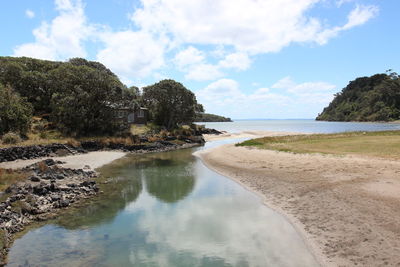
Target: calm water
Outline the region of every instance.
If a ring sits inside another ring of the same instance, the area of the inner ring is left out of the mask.
[[[88,207],[79,209],[63,216],[58,220],[29,232],[15,242],[9,253],[9,266],[29,265],[38,266],[234,266],[317,266],[316,262],[293,227],[281,216],[265,206],[259,198],[232,181],[210,170],[191,154],[196,148],[172,152],[134,156],[130,156],[116,161],[101,170],[105,177],[116,177],[107,186],[102,199],[95,201]]]
[[[92,200],[89,206],[69,211],[57,220],[30,231],[15,242],[9,253],[9,266],[186,266],[318,266],[300,237],[290,224],[280,215],[263,205],[261,199],[234,182],[208,169],[197,159],[190,155],[198,148],[171,152],[126,157],[100,169],[104,178],[110,179],[100,199]],[[229,131],[260,130],[308,132],[334,132],[348,130],[377,130],[400,129],[400,124],[338,123],[324,123],[307,120],[290,121],[242,121],[231,123],[211,123],[206,126]],[[211,142],[206,147],[218,145],[225,142]]]
[[[316,121],[311,119],[309,120],[240,120],[232,122],[226,122],[222,123],[218,122],[212,123],[197,123],[206,125],[206,127],[216,129],[221,131],[234,132],[249,131],[253,130],[260,131],[281,131],[292,132],[315,133],[330,133],[350,131],[369,131],[392,130],[400,130],[400,123],[378,123],[362,122],[358,123],[352,122],[332,122]]]

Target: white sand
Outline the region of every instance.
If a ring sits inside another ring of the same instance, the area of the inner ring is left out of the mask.
[[[211,168],[222,174],[234,179],[263,197],[267,205],[287,216],[303,236],[311,249],[324,266],[394,266],[400,266],[400,161],[371,158],[329,156],[317,154],[297,154],[239,147],[232,145],[224,145],[212,149],[196,152],[195,155],[199,157]]]
[[[7,162],[0,163],[0,168],[6,168],[15,169],[22,168],[45,159],[51,158],[57,160],[65,162],[65,164],[60,165],[67,168],[80,169],[87,165],[92,169],[96,169],[126,155],[126,152],[110,151],[96,151],[83,154],[73,155],[61,157],[46,157],[28,160],[19,160]]]

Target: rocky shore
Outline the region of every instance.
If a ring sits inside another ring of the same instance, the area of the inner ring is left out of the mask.
[[[25,181],[14,184],[6,189],[0,203],[0,226],[2,247],[1,252],[1,257],[3,261],[13,240],[13,235],[18,232],[22,231],[26,225],[36,221],[42,221],[55,216],[58,210],[69,206],[73,203],[81,199],[87,198],[97,194],[98,190],[95,179],[99,175],[88,167],[84,169],[75,169],[63,168],[58,165],[64,162],[47,159],[24,168],[18,171],[25,173],[28,177]]]
[[[120,143],[105,143],[94,140],[80,142],[80,146],[73,146],[66,144],[57,144],[25,146],[17,146],[6,148],[0,148],[0,163],[5,162],[19,160],[24,160],[45,157],[72,155],[80,153],[85,153],[89,151],[108,150],[120,150],[126,152],[136,152],[140,153],[147,152],[154,152],[177,149],[186,144],[203,145],[205,142],[201,135],[191,136],[183,137],[179,139],[175,138],[165,138],[168,140],[160,140],[149,143],[146,138],[146,143],[140,144],[128,145]],[[181,141],[183,144],[174,143],[175,139]]]
[[[46,157],[67,156],[87,153],[95,151],[114,150],[133,153],[140,153],[161,152],[192,147],[205,144],[202,134],[189,136],[168,137],[150,143],[148,138],[143,139],[141,144],[128,145],[121,143],[108,143],[92,140],[80,142],[79,146],[64,144],[36,145],[32,146],[18,146],[0,149],[0,161],[2,168],[10,168],[18,160],[29,164],[24,164],[14,171],[24,174],[27,178],[23,181],[11,185],[4,192],[0,192],[0,266],[5,264],[8,251],[13,242],[15,234],[22,231],[28,225],[34,222],[47,220],[56,216],[59,211],[83,199],[89,198],[100,193],[95,180],[99,175],[88,166],[78,169],[62,167],[63,162],[49,158],[42,160]],[[207,134],[219,134],[220,132],[207,128]]]

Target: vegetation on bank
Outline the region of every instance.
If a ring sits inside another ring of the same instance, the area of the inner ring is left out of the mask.
[[[4,192],[4,190],[8,188],[10,185],[20,181],[26,180],[27,176],[28,178],[28,173],[20,170],[4,169],[0,168],[0,192]],[[2,200],[4,199],[0,198],[1,201],[4,201]]]
[[[315,120],[332,121],[394,121],[400,119],[400,78],[398,74],[389,70],[389,74],[377,74],[370,77],[366,77],[358,78],[351,82],[340,92],[336,94],[332,102],[318,116]]]
[[[229,118],[213,114],[207,113],[197,113],[195,119],[193,119],[197,122],[232,122],[231,118]]]
[[[317,153],[343,155],[357,155],[395,159],[400,159],[400,131],[381,131],[379,132],[350,132],[330,134],[295,135],[290,136],[268,137],[259,138],[250,140],[237,144],[237,146],[248,146],[263,149],[297,153]]]
[[[197,112],[204,112],[202,105],[198,104],[195,95],[181,84],[173,80],[164,80],[152,85],[143,88],[142,92],[135,86],[129,87],[125,86],[112,71],[100,63],[86,60],[81,58],[73,58],[66,62],[58,62],[28,58],[0,57],[0,139],[4,145],[19,143],[18,136],[23,138],[22,143],[35,144],[47,143],[51,140],[61,143],[68,138],[79,139],[87,137],[125,137],[133,134],[119,121],[115,119],[115,107],[133,106],[138,107],[145,106],[149,111],[152,129],[172,131],[179,128],[183,125],[191,125],[195,118]]]

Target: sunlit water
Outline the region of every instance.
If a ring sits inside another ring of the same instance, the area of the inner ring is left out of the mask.
[[[261,199],[230,180],[208,169],[202,162],[191,155],[196,148],[171,152],[133,156],[118,160],[100,170],[105,177],[117,177],[108,186],[102,197],[89,206],[66,214],[54,222],[30,231],[15,242],[9,253],[9,266],[29,265],[38,266],[318,266],[295,229],[280,215],[263,205]]]
[[[330,133],[350,131],[369,131],[392,130],[400,130],[400,123],[387,123],[365,122],[330,122],[310,120],[240,120],[232,122],[227,122],[197,123],[202,124],[209,128],[213,128],[222,131],[232,132],[251,131],[282,131],[291,132],[314,133]]]
[[[201,161],[191,155],[195,150],[204,148],[196,148],[164,153],[128,156],[100,169],[104,178],[112,178],[108,184],[103,187],[104,193],[83,208],[69,210],[57,220],[30,231],[21,238],[16,240],[9,253],[9,266],[259,266],[314,266],[318,265],[297,232],[283,217],[264,205],[261,199],[231,180],[212,171],[203,165]],[[206,125],[224,130],[275,130],[305,132],[335,132],[332,127],[321,128],[318,123],[307,121],[297,121],[290,125],[289,121],[273,121],[259,124],[247,121],[227,124],[216,123]],[[397,124],[346,124],[347,129],[368,130],[378,126],[378,130],[400,128]],[[218,145],[227,141],[207,143],[207,147]],[[345,130],[342,124],[337,131]]]

